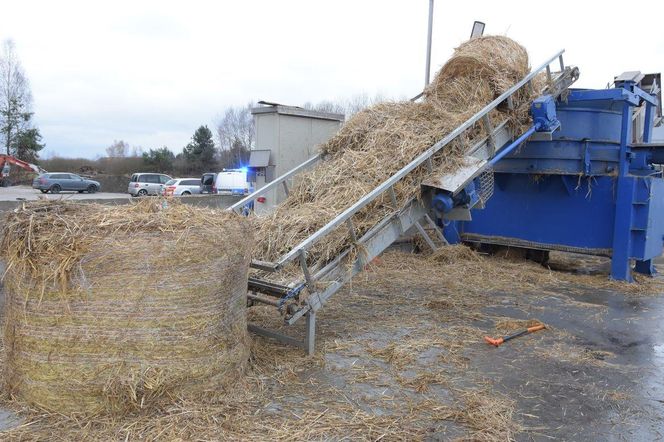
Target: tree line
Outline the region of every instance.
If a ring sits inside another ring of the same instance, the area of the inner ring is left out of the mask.
[[[250,150],[255,147],[255,121],[250,111],[254,105],[250,102],[243,106],[228,107],[217,121],[214,128],[216,132],[216,144],[211,130],[206,126],[200,126],[193,135],[190,143],[186,145],[180,153],[176,154],[166,147],[155,149],[150,149],[142,154],[144,165],[150,166],[154,171],[175,173],[181,175],[190,175],[219,170],[225,168],[238,168],[248,164]],[[347,99],[325,100],[316,103],[306,102],[302,108],[324,112],[343,114],[348,118],[360,111],[374,104],[385,100],[381,94],[370,98],[367,94],[358,94]],[[107,151],[109,158],[114,151],[112,146]]]
[[[248,165],[250,151],[254,146],[254,121],[250,111],[252,106],[250,102],[244,106],[228,108],[220,119],[215,123],[216,139],[211,129],[206,125],[201,125],[194,133],[189,143],[183,147],[178,154],[166,146],[159,148],[151,148],[145,151],[140,147],[130,148],[128,143],[122,140],[113,142],[106,150],[107,158],[111,161],[129,157],[140,158],[142,169],[157,172],[169,173],[181,176],[189,175],[193,176],[208,172],[218,171],[222,169],[239,168]]]

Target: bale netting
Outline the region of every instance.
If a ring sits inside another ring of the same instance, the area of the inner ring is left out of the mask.
[[[348,120],[337,134],[320,147],[324,159],[311,170],[299,175],[286,200],[271,213],[258,219],[259,240],[256,253],[260,259],[272,261],[287,252],[413,160],[528,74],[529,64],[526,49],[507,37],[486,36],[463,43],[439,72],[427,89],[422,102],[389,102],[378,104],[358,113]],[[478,138],[487,135],[480,123],[433,156],[433,173],[439,175],[454,171],[463,164],[464,153]],[[344,224],[329,236],[308,250],[309,264],[324,264],[343,250],[354,245]],[[387,194],[371,202],[352,219],[360,237],[381,219],[396,209]],[[496,124],[505,119],[515,127],[529,123],[528,106],[534,92],[524,87],[514,99],[514,108],[494,110],[490,116]],[[421,166],[395,186],[398,207],[409,199],[419,195],[421,180],[430,173],[425,166]]]
[[[70,415],[120,414],[165,406],[180,398],[223,393],[223,389],[240,377],[249,358],[249,345],[246,327],[246,286],[253,236],[247,220],[232,213],[198,208],[150,198],[135,204],[114,207],[62,202],[43,202],[28,204],[6,218],[1,245],[7,265],[5,278],[7,298],[5,310],[6,388],[13,397],[34,407]]]

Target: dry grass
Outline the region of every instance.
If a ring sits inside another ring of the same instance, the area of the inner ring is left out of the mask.
[[[395,403],[392,397],[370,397],[368,408],[349,398],[348,393],[303,375],[318,365],[318,360],[299,356],[298,352],[258,339],[253,343],[250,373],[224,395],[204,400],[181,400],[157,414],[140,414],[121,417],[101,416],[94,420],[78,420],[55,414],[40,414],[36,411],[23,413],[30,418],[21,426],[3,434],[3,440],[204,440],[289,441],[312,440],[424,440],[440,431],[445,434],[446,422],[459,424],[470,429],[460,440],[498,441],[511,439],[520,427],[512,421],[513,403],[504,397],[499,397],[485,389],[460,390],[456,393],[459,399],[455,404],[444,403],[426,395],[426,387],[416,397]],[[389,412],[375,413],[371,407],[389,407]]]
[[[449,276],[448,289],[459,292],[463,291],[488,290],[507,293],[556,293],[563,289],[570,291],[580,288],[589,287],[602,290],[612,290],[630,295],[643,296],[664,293],[664,281],[638,274],[633,275],[637,283],[628,283],[621,281],[610,280],[608,273],[598,271],[591,274],[579,274],[566,271],[557,271],[525,259],[504,259],[498,256],[484,256],[462,245],[440,248],[427,259],[444,265],[444,271]],[[553,262],[551,267],[572,270],[574,260],[565,255],[561,258],[557,256],[555,258],[565,262],[565,266],[556,266]]]
[[[249,224],[238,216],[171,203],[164,209],[161,200],[146,200],[129,206],[108,206],[55,202],[27,204],[7,218],[3,231],[2,249],[7,265],[5,281],[7,291],[4,340],[7,348],[5,388],[10,395],[37,408],[64,414],[95,415],[108,412],[120,414],[173,402],[179,395],[205,395],[217,391],[235,380],[242,371],[248,357],[245,307],[247,274],[252,242]]]
[[[576,346],[567,342],[556,342],[543,348],[539,348],[535,351],[542,357],[564,363],[570,363],[575,365],[590,366],[609,367],[613,365],[611,361],[616,355],[607,351],[590,349]],[[626,371],[630,367],[620,366],[620,371]]]
[[[258,245],[255,257],[265,260],[275,260],[322,227],[333,218],[399,170],[526,75],[529,70],[527,53],[520,45],[505,37],[492,36],[474,39],[462,44],[443,67],[427,90],[423,102],[396,102],[379,104],[357,114],[344,125],[338,134],[320,147],[325,157],[314,169],[299,176],[287,199],[269,215],[258,219]],[[483,134],[483,129],[478,125],[465,136],[450,144],[433,158],[435,175],[454,171],[460,164],[463,154],[473,140]],[[308,251],[311,264],[325,262],[352,245],[346,226],[342,226]],[[364,233],[386,215],[396,209],[387,195],[370,204],[352,219],[360,235]],[[399,205],[418,195],[420,181],[429,174],[424,166],[417,169],[395,187]],[[507,112],[494,111],[495,121],[507,119],[518,125],[528,120],[527,104],[531,98],[526,91],[515,99],[516,110]]]

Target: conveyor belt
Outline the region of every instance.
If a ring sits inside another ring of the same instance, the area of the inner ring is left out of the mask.
[[[489,168],[491,159],[500,154],[501,140],[505,139],[510,141],[515,138],[504,122],[493,128],[488,120],[488,114],[504,102],[510,107],[513,95],[523,87],[532,87],[532,80],[541,73],[546,72],[548,83],[546,93],[555,97],[562,95],[578,77],[578,69],[564,66],[561,50],[480,111],[388,179],[382,183],[324,226],[274,262],[254,261],[251,266],[267,273],[280,271],[291,262],[299,263],[303,275],[291,282],[290,287],[307,287],[307,294],[303,301],[291,303],[285,314],[286,324],[292,325],[304,316],[307,322],[305,339],[301,341],[279,333],[252,326],[250,330],[303,348],[310,354],[314,352],[316,312],[324,306],[327,300],[355,275],[363,270],[367,262],[379,255],[409,229],[416,228],[433,248],[436,242],[425,231],[423,223],[427,224],[440,234],[428,214],[429,210],[420,199],[415,198],[398,208],[393,186],[421,165],[432,165],[431,156],[481,121],[485,126],[488,136],[471,147],[466,154],[472,159],[461,177],[441,177],[443,181],[450,181],[460,188]],[[324,241],[327,235],[344,224],[357,249],[363,250],[362,254],[352,254],[345,250],[321,268],[309,268],[307,261],[307,251],[317,242]],[[352,220],[354,215],[385,193],[389,194],[395,210],[359,238]],[[300,172],[316,164],[321,158],[317,155],[238,202],[229,209],[241,213],[244,207],[277,186],[287,187],[287,181]],[[292,288],[270,282],[268,278],[250,278],[249,287],[252,291],[280,298],[277,304],[281,311],[285,302],[293,300]],[[552,72],[549,65],[557,60],[560,64],[560,72]]]

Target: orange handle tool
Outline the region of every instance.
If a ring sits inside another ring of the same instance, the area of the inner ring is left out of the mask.
[[[498,347],[505,342],[523,335],[538,331],[546,328],[546,326],[542,324],[538,324],[540,325],[533,326],[519,331],[513,334],[504,337],[496,338],[492,338],[488,336],[483,337],[488,344]]]

